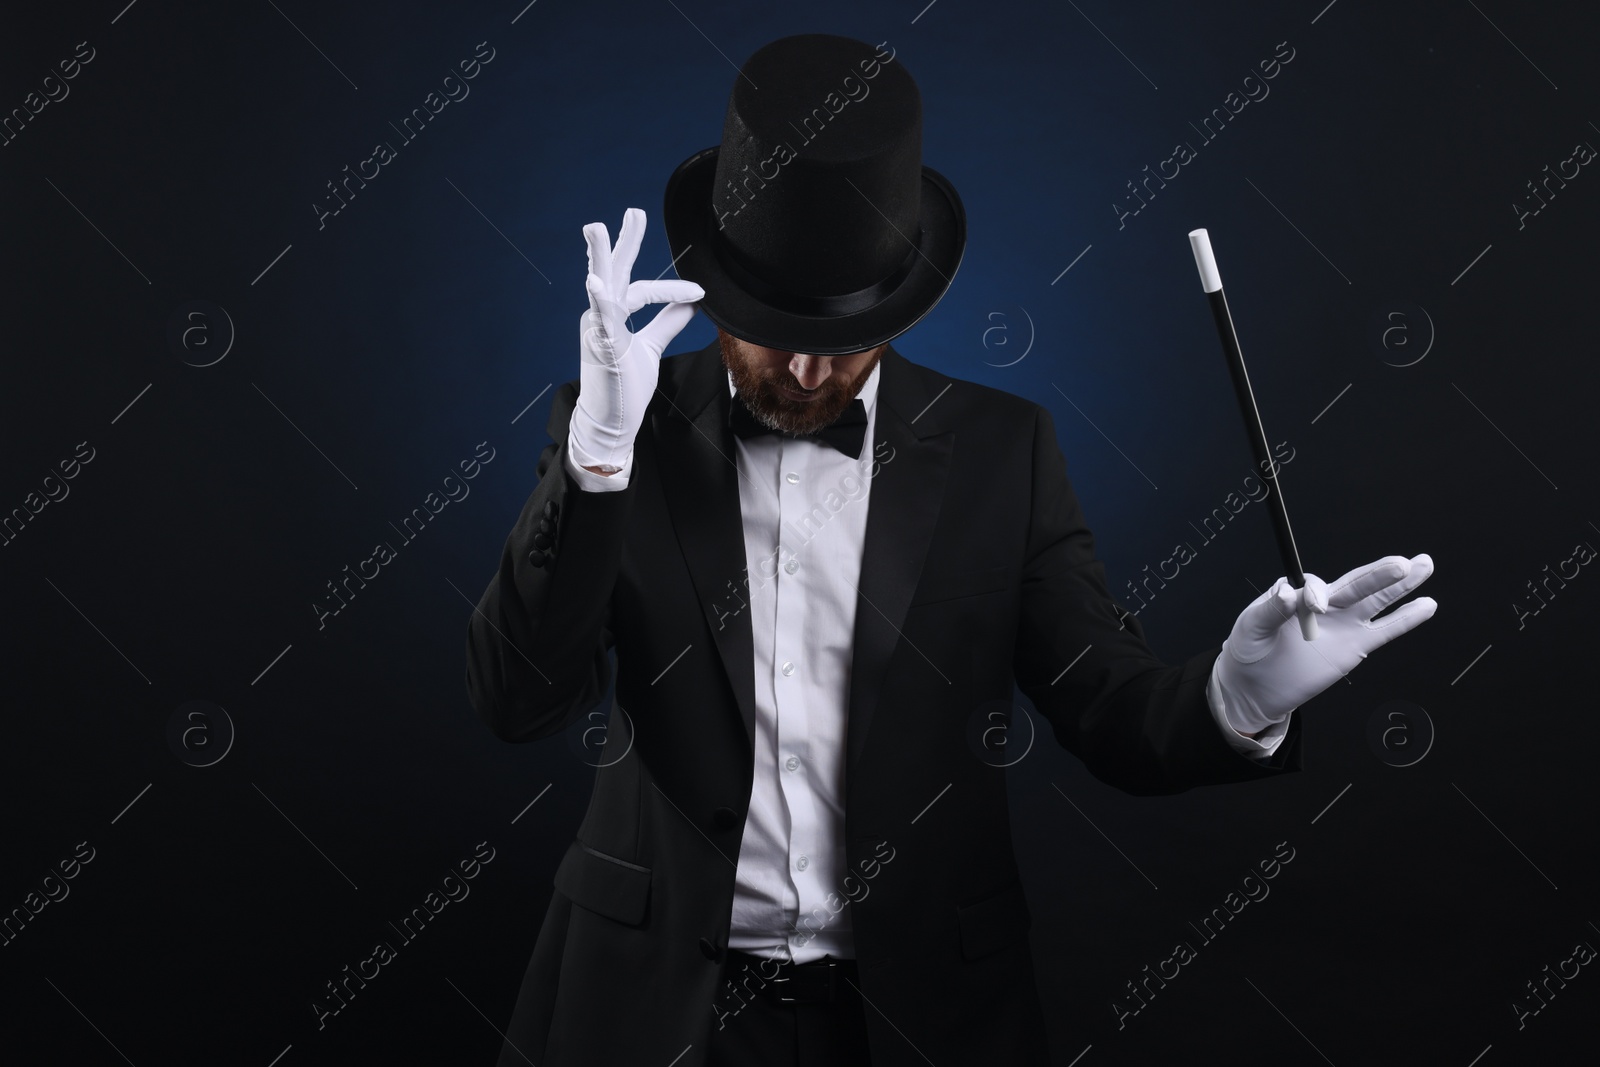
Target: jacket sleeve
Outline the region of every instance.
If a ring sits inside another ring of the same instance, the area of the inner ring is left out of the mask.
[[[637,492],[635,478],[621,491],[591,492],[578,488],[565,465],[569,425],[578,392],[576,379],[563,384],[555,393],[547,429],[553,441],[542,450],[538,466],[539,480],[506,539],[498,567],[468,621],[466,683],[472,706],[497,737],[510,742],[530,741],[558,733],[572,718],[597,702],[610,683],[609,651],[613,643],[610,601],[620,567],[627,523]]]
[[[1222,648],[1219,643],[1172,667],[1159,660],[1148,646],[1139,620],[1115,602],[1108,591],[1103,564],[1095,557],[1093,539],[1068,478],[1050,412],[1040,406],[1034,427],[1030,521],[1022,581],[1021,613],[1014,670],[1019,686],[1052,727],[1058,742],[1081,759],[1093,776],[1132,795],[1177,793],[1196,785],[1243,781],[1301,768],[1301,717],[1293,716],[1284,740],[1270,759],[1250,758],[1231,748],[1220,732],[1205,694],[1212,666]]]

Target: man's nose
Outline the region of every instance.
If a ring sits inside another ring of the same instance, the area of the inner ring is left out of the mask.
[[[792,357],[789,369],[801,386],[808,390],[816,388],[830,376],[831,368],[830,358],[796,353]]]

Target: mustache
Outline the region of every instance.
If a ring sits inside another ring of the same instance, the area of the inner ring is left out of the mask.
[[[837,381],[831,377],[813,390],[809,390],[800,385],[798,381],[789,376],[780,374],[768,380],[771,384],[778,385],[802,394],[820,396],[839,391],[841,387]]]

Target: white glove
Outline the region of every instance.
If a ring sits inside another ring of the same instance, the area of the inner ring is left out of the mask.
[[[621,470],[643,421],[645,409],[656,388],[662,351],[693,317],[693,303],[703,298],[703,288],[692,282],[677,279],[628,282],[647,224],[643,210],[628,208],[613,250],[605,224],[594,222],[582,228],[588,245],[589,272],[586,281],[590,307],[580,318],[580,391],[570,423],[569,450],[578,466]],[[628,316],[652,303],[668,303],[650,322],[636,333],[628,332]]]
[[[1227,717],[1241,732],[1255,733],[1286,718],[1291,711],[1347,674],[1372,651],[1433,617],[1438,604],[1430,597],[1421,597],[1374,622],[1373,616],[1415,589],[1434,572],[1431,556],[1421,554],[1411,559],[1393,554],[1348,572],[1329,586],[1311,573],[1298,591],[1283,577],[1241,612],[1214,666],[1213,677],[1222,696]],[[1317,639],[1307,642],[1301,635],[1295,614],[1301,603],[1321,616]]]

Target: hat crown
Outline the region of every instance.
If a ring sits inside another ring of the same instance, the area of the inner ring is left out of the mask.
[[[809,34],[783,38],[763,46],[746,61],[730,95],[709,203],[721,253],[742,272],[776,289],[806,297],[833,297],[870,288],[902,270],[918,239],[922,186],[920,92],[894,52],[839,35]]]

